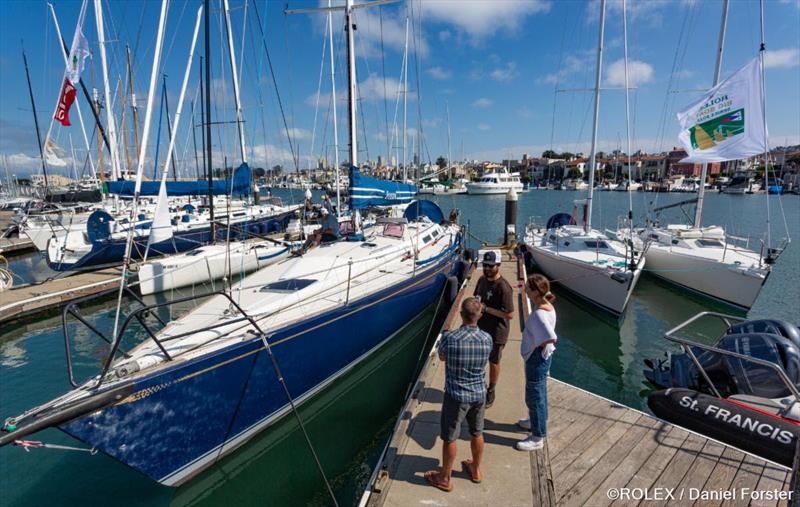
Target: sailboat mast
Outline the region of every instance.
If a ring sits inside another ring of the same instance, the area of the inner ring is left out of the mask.
[[[403,164],[403,169],[404,175],[403,182],[405,183],[407,179],[407,114],[408,62],[408,47],[409,25],[409,19],[407,15],[406,19],[404,52],[403,65],[403,130],[403,142],[402,146]]]
[[[138,107],[136,101],[136,97],[134,83],[133,70],[131,62],[131,53],[130,48],[126,46],[129,87],[131,99],[131,107],[133,115],[134,131],[134,135],[136,147],[136,158],[138,159],[140,152],[139,136],[138,123],[139,125],[138,116]]]
[[[345,11],[345,17],[347,40],[348,74],[348,115],[349,137],[349,155],[351,167],[358,167],[357,156],[356,106],[356,76],[354,38],[354,34],[355,26],[352,19],[353,5],[353,0],[346,0]]]
[[[38,120],[29,72],[26,54],[23,48],[22,54],[25,70],[29,94],[34,120],[37,139],[37,144],[39,148],[43,174],[45,185],[45,196],[48,189],[48,179],[46,166],[39,126]]]
[[[761,89],[761,98],[762,120],[764,140],[764,187],[767,192],[766,205],[766,222],[767,248],[767,263],[775,262],[772,258],[771,245],[771,223],[769,193],[769,143],[767,127],[766,108],[765,62],[766,48],[765,42],[764,9],[764,1],[760,0],[760,43],[759,54]]]
[[[229,1],[223,0],[224,4],[224,11],[228,43],[228,48],[232,77],[236,110],[236,120],[239,136],[241,156],[243,163],[247,163],[246,146],[244,128],[242,121],[242,111],[240,98],[239,81],[231,27]]]
[[[335,80],[335,67],[333,43],[332,12],[328,11],[328,18],[329,47],[330,55],[330,69],[332,97],[332,114],[334,141],[334,162],[337,210],[337,217],[341,217],[341,203],[340,186],[339,163],[338,128],[337,113],[337,104]],[[328,7],[331,8],[331,0],[328,0]]]
[[[212,143],[210,123],[211,119],[210,75],[210,0],[205,0],[205,9],[206,15],[204,19],[205,55],[205,116],[204,120],[205,126],[205,133],[206,163],[208,183],[208,201],[210,232],[210,243],[213,244],[216,238],[216,227],[214,219],[213,194],[213,180]]]
[[[594,96],[594,107],[591,147],[589,163],[590,163],[589,175],[586,220],[584,228],[587,233],[591,228],[592,212],[592,203],[594,187],[594,179],[596,164],[597,135],[599,120],[600,92],[601,74],[604,32],[605,16],[605,10],[606,0],[601,0],[600,5],[599,33],[598,42]]]
[[[446,102],[447,129],[448,135],[447,149],[448,157],[447,164],[448,162],[448,180],[452,179],[451,172],[452,168],[451,147],[451,134],[450,123],[449,104],[450,103]]]
[[[113,116],[112,103],[108,76],[103,16],[102,5],[102,0],[94,0],[95,14],[97,28],[99,48],[103,78],[104,93],[106,105],[106,115],[112,170],[112,177],[116,180],[120,175],[115,126],[115,122]]]
[[[720,30],[719,33],[715,69],[712,87],[718,86],[719,82],[721,69],[721,65],[724,48],[724,42],[726,30],[729,0],[723,0]],[[705,183],[707,175],[708,164],[703,162],[701,171],[700,184],[698,190],[698,199],[695,212],[694,227],[699,228],[702,226],[702,217],[705,189]]]

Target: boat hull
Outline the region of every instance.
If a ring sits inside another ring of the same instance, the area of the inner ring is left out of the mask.
[[[642,260],[639,261],[639,266],[625,282],[620,282],[611,277],[606,267],[588,264],[540,248],[528,247],[533,259],[541,271],[555,283],[581,298],[615,315],[621,315],[641,274]]]
[[[679,253],[666,246],[651,244],[646,253],[648,272],[666,281],[740,309],[749,310],[755,302],[763,285],[766,281],[769,271],[764,275],[736,266],[727,265],[718,261]]]
[[[467,193],[471,195],[482,195],[507,194],[512,188],[517,192],[522,192],[523,188],[523,184],[515,185],[481,185],[473,183],[469,183],[466,185],[467,189]]]
[[[48,248],[47,262],[50,268],[56,271],[85,270],[120,264],[125,254],[126,238],[115,238],[93,242],[89,251],[73,262],[58,261],[58,253],[52,245],[52,238]],[[175,232],[172,238],[150,245],[148,258],[185,252],[210,243],[212,238],[210,225]],[[254,219],[234,225],[236,232],[231,234],[231,239],[244,240],[252,234],[264,234],[286,228],[294,212],[287,212],[279,215]],[[131,252],[131,260],[141,260],[147,248],[148,235],[134,236]],[[217,227],[216,239],[222,241],[226,239],[227,227]]]
[[[164,367],[137,381],[133,393],[118,403],[60,426],[62,430],[165,485],[177,486],[225,456],[288,413],[290,409],[282,387],[260,339],[254,338],[175,365],[166,361]],[[427,307],[437,302],[453,269],[456,252],[455,248],[431,266],[406,281],[317,316],[279,329],[268,338],[288,389],[296,403],[302,403],[377,350]]]

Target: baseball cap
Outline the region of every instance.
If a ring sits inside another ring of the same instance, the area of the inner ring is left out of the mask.
[[[500,255],[499,257],[495,251],[487,251],[483,257],[482,264],[487,265],[493,265],[491,266],[499,265],[501,262]]]

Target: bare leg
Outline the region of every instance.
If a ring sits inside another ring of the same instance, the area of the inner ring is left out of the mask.
[[[440,473],[440,480],[445,483],[450,483],[453,465],[456,457],[457,447],[456,441],[451,442],[444,442],[443,444],[442,469]]]
[[[472,437],[470,442],[472,455],[472,467],[474,476],[479,479],[481,478],[480,468],[484,447],[484,438],[482,434],[477,436]]]

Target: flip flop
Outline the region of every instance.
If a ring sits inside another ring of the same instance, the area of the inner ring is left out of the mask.
[[[439,471],[431,471],[425,472],[424,476],[427,482],[431,485],[445,492],[451,492],[453,488],[452,481],[446,485],[439,480]]]
[[[473,472],[472,463],[472,459],[467,459],[462,461],[461,462],[462,466],[464,470],[470,478],[471,482],[478,484],[482,482],[482,476],[476,477]]]

